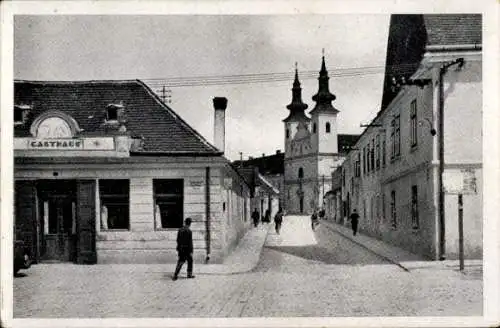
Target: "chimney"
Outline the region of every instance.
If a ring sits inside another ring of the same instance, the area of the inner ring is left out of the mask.
[[[214,122],[214,144],[220,151],[225,152],[225,112],[227,105],[227,98],[223,97],[213,97],[213,103],[215,111]]]

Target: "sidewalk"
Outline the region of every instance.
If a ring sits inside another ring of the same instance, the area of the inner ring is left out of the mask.
[[[251,227],[239,242],[235,249],[225,258],[223,264],[195,264],[194,269],[194,274],[237,274],[251,271],[258,263],[262,249],[266,239],[269,229],[274,225],[260,223],[257,228]],[[171,264],[172,272],[175,268],[175,264]]]
[[[372,237],[367,236],[359,233],[353,237],[352,230],[348,227],[335,223],[324,220],[319,222],[338,233],[344,237],[361,246],[375,254],[399,266],[407,271],[418,269],[428,269],[453,270],[459,271],[459,260],[451,260],[437,261],[427,259],[420,255],[415,254]],[[464,260],[465,271],[474,271],[482,270],[482,260]]]

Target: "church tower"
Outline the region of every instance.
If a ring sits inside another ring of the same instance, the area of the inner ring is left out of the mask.
[[[292,94],[292,102],[286,106],[290,112],[288,116],[283,120],[284,124],[285,140],[285,158],[290,157],[292,152],[291,147],[292,141],[296,134],[300,123],[308,125],[311,119],[307,117],[304,112],[308,108],[307,104],[303,103],[301,94],[302,90],[299,80],[298,75],[297,63],[296,62],[295,74],[295,78],[293,83]]]
[[[323,53],[321,68],[318,80],[318,91],[312,98],[316,103],[315,107],[310,111],[311,119],[311,139],[312,147],[316,154],[316,183],[314,190],[317,207],[322,207],[324,199],[325,192],[331,189],[331,173],[334,166],[339,158],[338,149],[338,143],[337,114],[340,112],[331,104],[337,97],[329,91],[329,79],[326,67],[324,54]]]
[[[330,103],[337,97],[329,91],[329,79],[327,70],[326,69],[325,58],[323,55],[321,68],[318,79],[319,83],[318,92],[311,99],[316,102],[315,106],[310,112],[312,123],[313,146],[318,153],[338,153],[337,126],[337,114],[340,112]]]

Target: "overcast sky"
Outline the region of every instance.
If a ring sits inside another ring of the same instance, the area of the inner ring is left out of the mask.
[[[283,149],[283,121],[288,113],[286,107],[290,102],[295,62],[298,62],[299,73],[307,71],[319,72],[323,47],[325,52],[327,68],[330,72],[330,91],[338,97],[332,104],[341,111],[338,115],[339,133],[361,133],[360,123],[367,123],[376,113],[380,105],[388,30],[389,14],[359,15],[349,14],[301,15],[268,15],[264,16],[224,15],[93,16],[85,15],[63,16],[16,16],[14,22],[14,75],[16,79],[47,80],[141,79],[273,73],[290,73],[290,81],[207,86],[172,87],[171,107],[209,141],[213,143],[213,114],[212,97],[217,96],[227,97],[229,101],[226,113],[226,156],[232,160],[239,159],[239,151],[246,157],[273,153],[278,149]],[[317,75],[302,80],[303,100],[309,105],[308,112],[315,106],[311,98],[318,90]],[[370,73],[353,76],[332,76],[340,68],[379,67]]]

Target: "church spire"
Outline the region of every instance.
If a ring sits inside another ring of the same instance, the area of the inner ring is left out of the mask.
[[[329,91],[329,80],[328,73],[325,62],[324,49],[323,50],[322,62],[318,80],[319,82],[319,86],[318,91],[312,98],[316,103],[315,108],[309,113],[312,114],[318,112],[338,113],[338,110],[332,106],[331,102],[336,99],[336,96]]]
[[[305,115],[304,111],[308,106],[307,104],[303,103],[301,94],[301,90],[302,90],[298,76],[298,72],[297,63],[295,63],[295,76],[293,84],[292,93],[292,102],[286,108],[290,110],[290,114],[283,121],[297,120],[301,121],[304,120],[309,121],[309,118]]]

